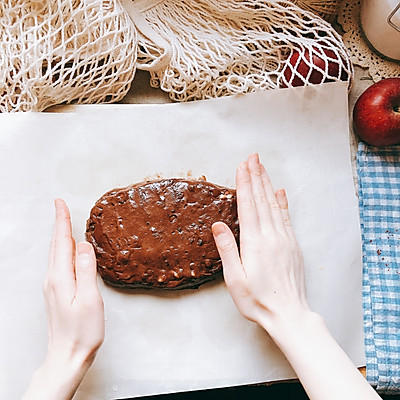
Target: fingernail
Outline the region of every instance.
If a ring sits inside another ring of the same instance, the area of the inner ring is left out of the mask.
[[[277,197],[284,198],[286,197],[285,190],[281,188],[282,189],[278,189],[277,192]]]
[[[278,203],[282,206],[286,206],[287,204],[287,200],[286,193],[284,189],[279,189],[276,191],[276,195]]]
[[[259,162],[259,157],[258,153],[255,153],[249,156],[249,162],[253,164],[258,164]]]
[[[212,225],[212,231],[215,237],[219,236],[220,235],[225,233],[226,231],[225,225],[220,223],[216,223]]]
[[[77,251],[78,255],[90,255],[92,250],[92,247],[90,243],[86,242],[80,242],[77,247]]]
[[[55,198],[57,199],[54,199],[54,204],[56,211],[60,208],[61,204],[60,203],[61,200],[59,198]]]

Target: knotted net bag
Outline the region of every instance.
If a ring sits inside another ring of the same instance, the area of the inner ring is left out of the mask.
[[[325,19],[329,20],[336,15],[341,2],[341,0],[291,0],[293,3],[298,5],[299,7],[312,12],[320,16]]]
[[[137,51],[137,33],[129,17],[117,0],[1,0],[0,5],[0,112],[25,111],[40,111],[52,105],[71,102],[84,103],[112,102],[121,99],[128,91],[135,74]]]
[[[243,0],[121,0],[139,31],[138,68],[150,71],[151,78],[150,83],[152,87],[161,87],[174,101],[183,101],[212,98],[246,92],[338,80],[351,80],[353,71],[346,49],[340,37],[326,21],[288,1]],[[314,63],[314,57],[320,58],[321,63]]]

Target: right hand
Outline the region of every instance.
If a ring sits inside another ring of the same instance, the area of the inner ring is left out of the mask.
[[[240,228],[240,257],[233,234],[225,224],[218,222],[213,225],[213,232],[222,261],[225,280],[233,299],[241,313],[249,319],[258,323],[267,331],[286,357],[301,381],[310,399],[315,400],[329,400],[376,399],[380,398],[359,372],[348,357],[329,332],[320,316],[309,309],[305,294],[303,258],[291,226],[285,192],[281,189],[275,193],[265,169],[259,162],[258,155],[254,154],[237,168],[237,197]]]
[[[274,192],[271,182],[264,167],[259,161],[258,154],[253,154],[237,168],[236,178],[238,211],[240,227],[240,256],[233,234],[223,222],[216,222],[212,227],[215,240],[223,265],[224,278],[231,295],[240,312],[248,319],[257,322],[269,332],[273,327],[276,317],[293,318],[303,311],[309,311],[305,293],[305,285],[302,253],[296,240],[289,218],[287,197],[283,189]]]

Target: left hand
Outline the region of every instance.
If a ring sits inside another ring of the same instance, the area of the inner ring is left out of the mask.
[[[64,201],[57,199],[55,203],[56,207],[56,219],[55,228],[50,248],[48,271],[44,286],[44,291],[49,335],[48,356],[69,359],[77,359],[89,367],[94,359],[96,352],[104,340],[104,311],[103,302],[97,286],[96,269],[96,259],[92,245],[86,242],[79,243],[77,249],[72,234],[70,216],[69,211]]]
[[[56,212],[56,221],[50,248],[48,270],[44,285],[44,293],[48,323],[48,350],[44,364],[36,371],[22,400],[34,399],[49,400],[71,400],[88,369],[93,362],[97,351],[103,342],[105,329],[103,302],[97,286],[96,269],[96,259],[92,245],[86,242],[79,243],[76,247],[72,234],[69,210],[63,200],[57,198],[55,202]]]

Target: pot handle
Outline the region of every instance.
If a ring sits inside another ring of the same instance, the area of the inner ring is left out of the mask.
[[[400,32],[400,26],[396,25],[392,20],[393,17],[400,8],[400,2],[395,8],[389,15],[387,21],[389,25],[395,29]]]

